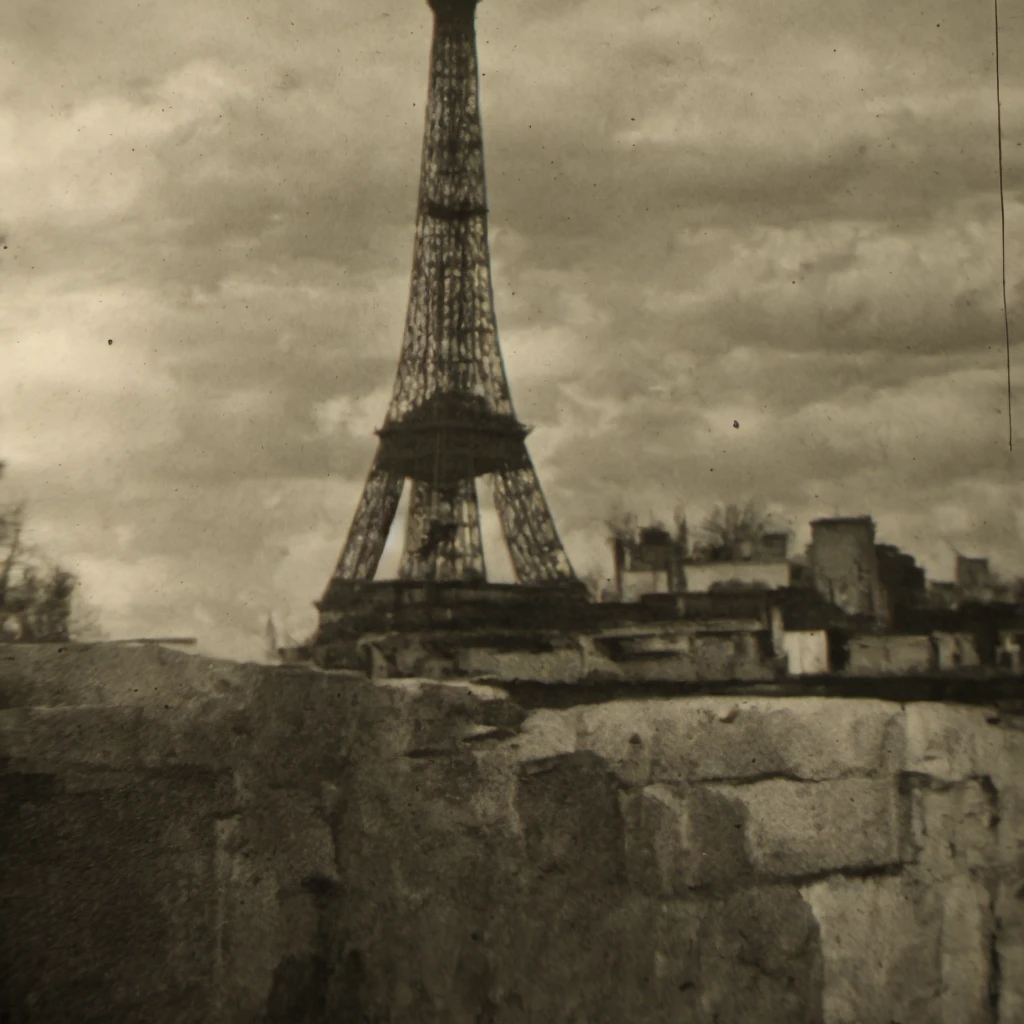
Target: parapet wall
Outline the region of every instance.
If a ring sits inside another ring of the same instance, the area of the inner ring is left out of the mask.
[[[5,1021],[267,1022],[638,1022],[886,1024],[1024,1022],[1024,732],[1008,713],[977,707],[830,698],[652,698],[528,712],[501,689],[467,683],[368,680],[354,675],[220,663],[162,650],[24,648],[0,651],[2,972]]]

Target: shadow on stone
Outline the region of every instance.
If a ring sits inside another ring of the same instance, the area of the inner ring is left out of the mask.
[[[322,958],[314,956],[302,957],[286,957],[275,971],[267,1006],[266,1024],[319,1024],[324,1019],[328,972],[327,966]]]
[[[747,1024],[752,1021],[792,1024],[820,1024],[823,1020],[823,958],[819,929],[811,908],[793,886],[780,886],[767,889],[750,889],[735,894],[705,922],[700,959],[702,1002],[706,1013],[718,1024]]]

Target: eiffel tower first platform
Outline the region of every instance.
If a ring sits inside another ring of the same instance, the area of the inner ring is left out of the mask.
[[[447,628],[528,630],[560,624],[569,628],[586,616],[588,598],[565,553],[525,443],[528,431],[516,418],[499,344],[491,276],[475,27],[476,0],[430,0],[434,23],[410,295],[397,377],[374,460],[337,566],[317,607],[321,618],[314,646],[319,650],[368,632]],[[513,585],[487,582],[476,487],[488,477],[516,580]],[[404,547],[396,580],[374,579],[407,481],[410,485]]]

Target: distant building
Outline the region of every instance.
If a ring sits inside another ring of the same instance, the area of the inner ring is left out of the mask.
[[[798,554],[789,559],[791,582],[791,587],[799,589],[814,590],[813,576],[808,554]]]
[[[746,540],[723,549],[714,556],[687,560],[684,567],[683,589],[689,593],[702,593],[725,589],[732,590],[754,589],[773,590],[789,587],[791,583],[791,566],[787,560],[789,537],[788,532],[767,532],[756,540]]]
[[[762,535],[757,546],[761,558],[766,561],[785,561],[788,555],[789,533],[784,531],[771,531]]]
[[[801,630],[797,631],[785,631],[781,640],[786,661],[786,671],[788,675],[824,675],[830,670],[830,664],[828,635],[826,630]]]
[[[928,581],[926,588],[926,600],[929,607],[952,610],[958,606],[960,599],[960,589],[956,583],[951,581]]]
[[[961,600],[989,603],[994,602],[1012,603],[1022,601],[1021,589],[1018,583],[1001,578],[999,574],[993,571],[987,558],[962,556],[958,554],[956,565],[956,583]]]
[[[663,526],[649,526],[639,530],[635,538],[620,536],[613,539],[616,596],[620,601],[634,603],[649,595],[679,593],[705,593],[722,590],[771,590],[788,587],[791,580],[791,568],[787,560],[789,534],[784,532],[768,532],[756,541],[743,541],[728,550],[728,557],[688,558],[684,537],[675,537]]]
[[[1024,593],[1019,583],[1001,577],[991,566],[988,558],[965,556],[957,553],[954,582],[931,584],[928,589],[929,603],[940,607],[958,607],[965,603],[993,604],[998,603],[1021,603]]]
[[[760,589],[773,590],[791,586],[791,566],[785,559],[771,561],[751,560],[747,561],[687,562],[684,567],[684,587],[687,592],[707,592],[723,589]]]
[[[651,526],[640,529],[636,538],[616,537],[613,541],[615,584],[619,601],[635,602],[645,595],[677,592],[683,585],[683,565],[686,555],[684,542],[675,538],[663,527]]]
[[[936,668],[935,644],[929,635],[876,635],[853,636],[848,643],[848,657],[845,669],[849,674],[872,677],[882,675],[908,675],[926,673]]]
[[[875,524],[870,516],[819,519],[811,522],[812,538],[809,552],[812,583],[823,597],[848,615],[873,618],[877,621],[888,621],[888,606],[879,575],[879,562],[875,544]]]
[[[918,607],[926,602],[926,579],[924,569],[918,566],[914,557],[889,544],[879,544],[875,547],[879,578],[886,600],[889,620],[893,623],[897,622],[906,609]]]
[[[991,588],[994,582],[988,558],[972,557],[957,554],[955,576],[955,582],[965,596],[969,596],[985,592]]]

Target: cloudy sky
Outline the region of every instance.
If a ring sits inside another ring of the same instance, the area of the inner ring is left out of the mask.
[[[1007,376],[1002,324],[992,5],[986,0],[829,4],[819,0],[647,0],[484,0],[478,12],[495,289],[502,342],[519,417],[536,428],[530,445],[570,554],[581,573],[607,564],[602,522],[617,500],[647,517],[684,505],[695,521],[716,502],[760,496],[798,530],[814,515],[873,513],[881,537],[910,549],[938,579],[951,575],[952,548],[993,555],[1006,570],[1024,573],[1024,9],[1004,0],[1001,16],[1009,295],[1017,421],[1015,451],[1007,449]],[[9,464],[5,492],[28,499],[35,540],[76,570],[109,635],[198,634],[205,650],[236,657],[259,656],[268,610],[301,634],[337,557],[371,456],[395,371],[407,296],[431,24],[427,3],[341,0],[8,0],[0,6],[0,454]]]

